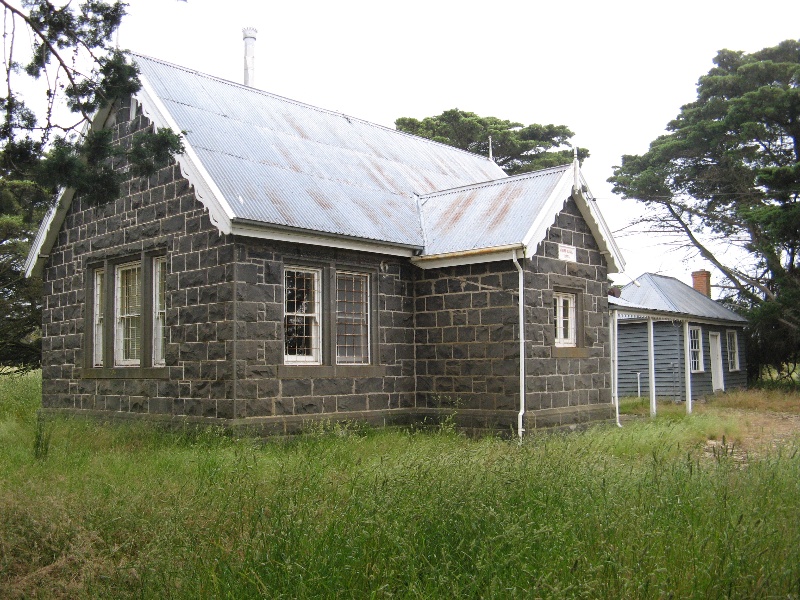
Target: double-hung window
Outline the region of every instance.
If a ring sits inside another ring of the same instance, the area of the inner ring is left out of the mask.
[[[692,372],[701,372],[704,370],[702,339],[701,328],[699,327],[689,327],[690,360],[690,367]]]
[[[337,272],[336,279],[336,356],[337,364],[369,364],[370,360],[369,337],[369,278],[368,274],[341,272]]]
[[[285,299],[284,333],[285,337],[285,364],[321,364],[321,333],[320,329],[321,293],[320,285],[321,273],[319,269],[286,268],[284,273]]]
[[[284,363],[288,365],[369,365],[372,360],[371,278],[368,273],[336,269],[332,266],[323,268],[287,266],[284,271]]]
[[[140,262],[136,262],[117,266],[115,276],[115,310],[116,314],[115,351],[115,364],[119,366],[138,366],[140,362],[141,346],[141,330],[142,310],[141,278],[142,274]]]
[[[93,335],[94,343],[92,355],[93,357],[93,366],[98,367],[102,367],[104,363],[103,341],[104,335],[105,279],[105,270],[101,268],[94,270],[93,294]]]
[[[87,333],[92,339],[87,366],[98,368],[107,367],[139,367],[164,366],[167,333],[166,320],[166,282],[167,264],[164,256],[144,256],[124,262],[106,261],[94,268],[89,279],[91,287],[91,327]]]
[[[555,329],[555,346],[566,347],[572,347],[576,346],[576,294],[560,292],[554,292],[553,297],[553,313]]]
[[[153,265],[153,366],[165,366],[166,326],[166,259],[163,257],[154,258]]]
[[[728,362],[728,367],[729,371],[738,371],[740,368],[739,364],[738,341],[738,336],[736,330],[728,330],[726,333],[727,340]]]

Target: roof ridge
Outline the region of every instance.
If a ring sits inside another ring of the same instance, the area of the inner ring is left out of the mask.
[[[671,282],[679,285],[681,291],[692,293],[699,296],[698,300],[702,298],[701,302],[706,304],[709,308],[712,306],[729,314],[733,317],[726,320],[744,320],[742,316],[737,313],[718,301],[696,290],[676,277],[654,273],[645,272],[635,279],[641,281],[646,281],[653,291],[657,294],[659,299],[668,307],[667,311],[679,314],[686,314],[691,315],[696,313],[687,312],[684,307],[679,306],[672,300],[673,296],[666,290],[662,288],[661,283]],[[726,319],[720,315],[712,317],[706,316],[706,318]],[[623,287],[623,291],[635,283],[631,282]],[[643,308],[652,309],[643,305]]]
[[[549,167],[535,171],[531,171],[511,176],[479,182],[432,192],[420,196],[420,199],[423,203],[434,198],[456,193],[469,189],[474,189],[513,182],[519,180],[541,176],[559,170],[566,170],[572,164],[566,164]]]
[[[145,59],[219,82],[276,99],[323,113],[343,118],[349,122],[356,121],[365,125],[385,130],[389,132],[419,140],[465,154],[477,158],[489,161],[489,158],[457,147],[395,129],[370,121],[349,115],[345,113],[324,108],[268,91],[255,88],[200,71],[146,55],[130,51],[131,56]]]
[[[655,279],[655,277],[663,277],[656,274],[646,273],[646,275],[652,280],[652,285],[658,290],[659,295],[666,304],[671,307],[672,310],[676,312],[680,312],[679,308],[672,300],[666,290],[663,290],[659,284]],[[679,282],[679,283],[683,283],[675,278],[669,277],[669,278]]]

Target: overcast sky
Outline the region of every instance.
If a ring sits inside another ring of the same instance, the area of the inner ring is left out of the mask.
[[[288,2],[231,0],[132,0],[118,39],[122,47],[237,82],[243,80],[243,26],[257,27],[256,88],[391,127],[398,116],[426,117],[453,107],[525,123],[565,124],[575,132],[574,143],[590,149],[591,156],[583,165],[584,173],[612,230],[620,230],[643,209],[635,202],[615,199],[606,180],[623,154],[642,154],[686,102],[694,100],[696,80],[710,69],[717,50],[724,48],[751,52],[800,35],[800,2],[784,0],[671,1],[473,2],[442,0],[383,2],[353,0]],[[705,265],[651,236],[617,235],[627,263],[626,274],[633,278],[646,271],[672,275],[690,284],[690,271]]]

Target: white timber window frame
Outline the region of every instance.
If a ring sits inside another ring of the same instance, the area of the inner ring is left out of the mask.
[[[152,350],[153,356],[152,358],[153,366],[165,366],[166,334],[166,257],[162,257],[153,258],[153,297],[152,301],[153,313]]]
[[[142,323],[142,265],[141,261],[116,265],[115,274],[115,366],[139,366],[141,361]]]
[[[735,330],[727,330],[726,333],[727,346],[728,366],[729,372],[739,371],[740,369],[738,343],[738,332]]]
[[[576,313],[577,295],[573,293],[561,292],[553,292],[553,309],[555,341],[555,347],[575,347],[577,338]]]
[[[702,339],[702,328],[698,326],[689,326],[690,364],[692,374],[693,373],[704,372],[704,363]]]
[[[92,353],[93,359],[92,366],[101,368],[104,364],[104,327],[105,301],[105,269],[99,268],[94,270],[93,287],[93,344]]]
[[[284,363],[288,365],[320,365],[322,357],[321,309],[322,305],[321,269],[290,266],[284,268]]]
[[[370,279],[368,274],[348,271],[336,271],[336,363],[344,365],[370,365]]]

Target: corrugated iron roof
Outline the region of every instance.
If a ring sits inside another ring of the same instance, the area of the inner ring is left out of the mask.
[[[392,243],[423,246],[423,238],[415,195],[507,177],[492,160],[335,112],[328,111],[140,55],[133,55],[143,77],[170,113],[220,191],[236,219]]]
[[[745,323],[746,319],[721,305],[693,288],[674,278],[649,273],[645,273],[637,279],[640,286],[630,283],[623,287],[621,291],[621,300],[631,305],[648,310],[668,312],[711,319],[740,322]],[[616,303],[610,297],[609,302]]]
[[[426,234],[425,254],[434,255],[514,244],[523,242],[535,218],[545,207],[552,194],[572,166],[565,165],[506,178],[502,180],[482,183],[434,193],[422,197],[420,203]]]

